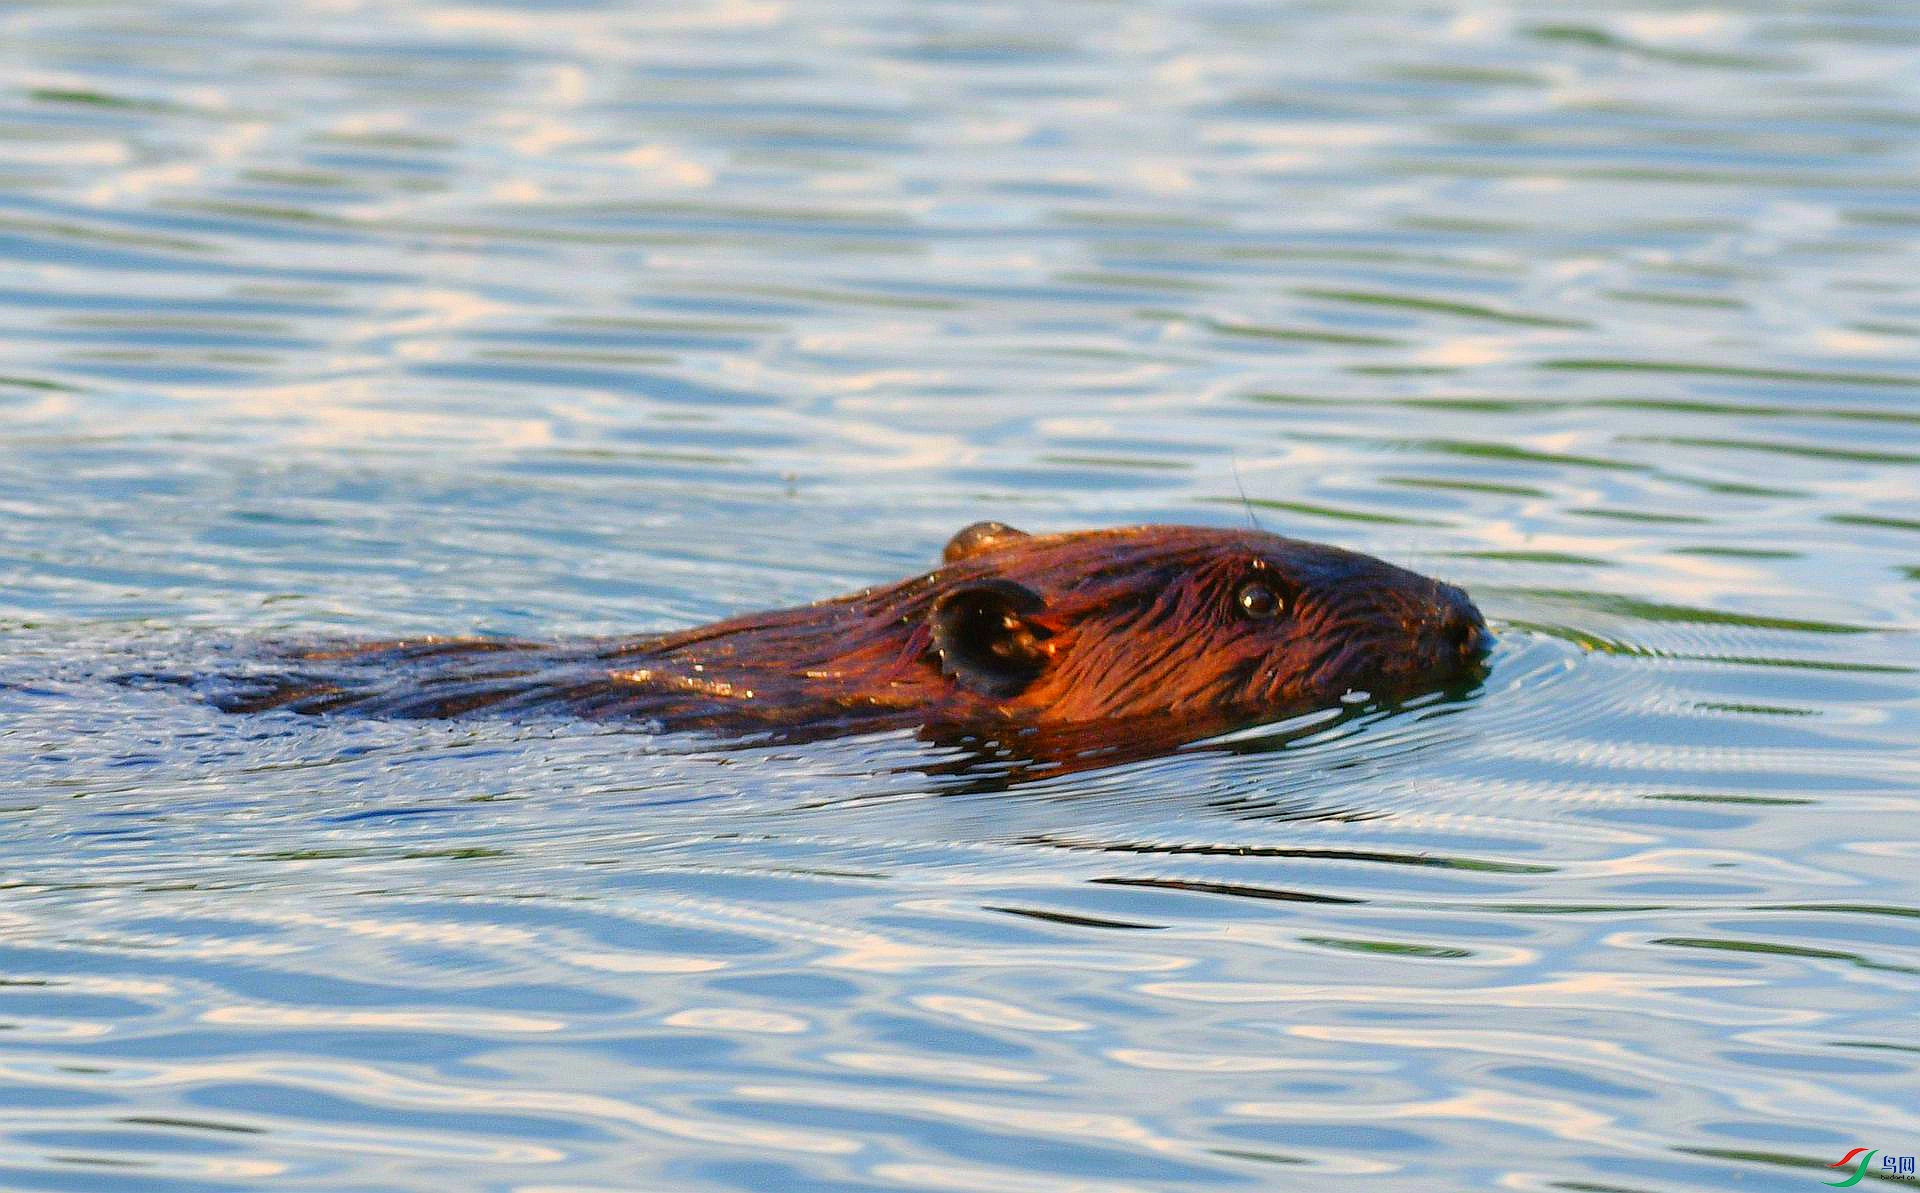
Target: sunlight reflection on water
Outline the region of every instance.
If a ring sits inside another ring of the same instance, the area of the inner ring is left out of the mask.
[[[1855,1145],[1913,1152],[1916,857],[1920,301],[1914,286],[1920,23],[1890,3],[1834,9],[1479,6],[598,4],[225,5],[16,5],[0,63],[0,817],[0,1184],[17,1189],[1183,1189],[1372,1175],[1451,1186],[1800,1189]],[[752,747],[597,724],[240,719],[102,675],[192,667],[266,637],[481,632],[542,637],[655,630],[822,596],[924,569],[954,528],[988,516],[1039,529],[1255,517],[1274,530],[1338,542],[1467,586],[1501,632],[1491,677],[1475,692],[1236,735],[1161,758],[1038,780],[901,735]]]

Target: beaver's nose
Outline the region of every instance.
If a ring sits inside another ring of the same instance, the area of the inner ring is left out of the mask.
[[[1450,622],[1448,628],[1451,640],[1455,643],[1462,659],[1470,662],[1482,660],[1490,654],[1496,642],[1495,637],[1479,619],[1468,620],[1463,618],[1455,622]]]
[[[1445,641],[1452,645],[1463,662],[1473,662],[1485,658],[1492,650],[1495,640],[1479,612],[1461,590],[1448,588],[1442,597],[1441,633]]]

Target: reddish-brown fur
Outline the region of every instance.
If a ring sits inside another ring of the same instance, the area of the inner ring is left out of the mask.
[[[230,709],[444,718],[481,710],[526,714],[544,710],[730,733],[773,731],[817,734],[917,724],[990,731],[1152,723],[1211,730],[1332,704],[1353,690],[1388,699],[1442,686],[1475,670],[1489,640],[1480,616],[1462,591],[1358,553],[1249,530],[1156,526],[1039,536],[983,523],[954,537],[944,566],[919,577],[802,607],[742,616],[673,634],[562,645],[476,640],[373,643],[293,652],[288,670],[228,691],[220,703]]]

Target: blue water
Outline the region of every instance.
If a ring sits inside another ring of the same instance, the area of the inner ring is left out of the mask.
[[[898,4],[733,0],[641,6],[552,3],[61,3],[0,5],[0,1188],[11,1190],[996,1190],[1037,1193],[1229,1189],[1806,1190],[1853,1148],[1920,1153],[1920,644],[1920,19],[1904,5]],[[541,637],[641,632],[825,596],[923,570],[958,526],[992,517],[1039,531],[1157,520],[1241,524],[1250,513],[1271,529],[1359,548],[1468,587],[1502,636],[1478,692],[1277,728],[1135,764],[1041,779],[979,765],[903,734],[770,748],[568,721],[409,723],[223,716],[181,693],[105,682],[136,669],[192,670],[265,638],[479,632]]]

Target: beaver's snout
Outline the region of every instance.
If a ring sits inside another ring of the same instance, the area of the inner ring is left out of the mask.
[[[1439,662],[1444,670],[1449,662],[1460,672],[1468,672],[1494,651],[1494,634],[1466,594],[1451,584],[1435,584],[1432,608],[1419,633],[1425,655]]]
[[[1442,649],[1440,653],[1456,658],[1463,669],[1471,667],[1488,657],[1496,641],[1478,610],[1463,591],[1450,585],[1441,585],[1438,598],[1437,631]]]
[[[1496,642],[1495,636],[1482,622],[1476,621],[1471,623],[1461,622],[1453,637],[1459,657],[1464,664],[1472,665],[1480,663],[1490,655]]]

